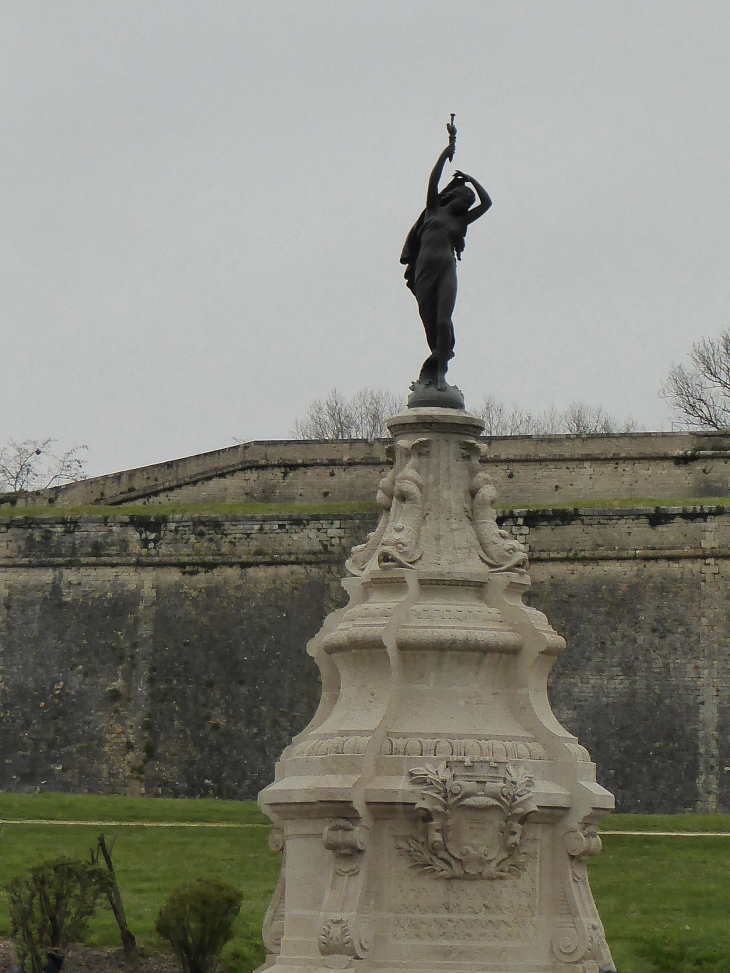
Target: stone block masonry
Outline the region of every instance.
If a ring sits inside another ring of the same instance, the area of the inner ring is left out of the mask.
[[[6,790],[51,790],[249,798],[271,780],[275,757],[309,719],[319,697],[319,676],[304,647],[327,613],[345,601],[340,583],[347,554],[374,526],[377,514],[175,514],[156,504],[146,514],[62,515],[61,509],[0,520],[0,787]],[[530,547],[533,601],[567,640],[567,651],[554,670],[550,696],[558,718],[588,748],[599,767],[599,780],[615,793],[620,811],[730,810],[730,577],[730,508],[707,505],[622,510],[555,508],[501,512],[500,524]]]
[[[337,501],[372,501],[379,481],[391,466],[386,458],[387,440],[334,442],[302,441],[252,442],[147,467],[111,474],[31,494],[0,494],[0,508],[5,505],[55,506],[138,503],[151,504],[205,504],[253,501],[304,504]],[[585,436],[499,437],[483,440],[489,449],[483,461],[494,482],[500,504],[565,504],[612,498],[706,498],[730,496],[730,435],[724,432],[697,433],[683,432]]]
[[[164,517],[17,518],[0,525],[0,676],[0,761],[0,786],[8,790],[50,789],[110,793],[251,796],[269,780],[274,756],[309,718],[319,681],[304,653],[305,642],[320,626],[323,613],[340,598],[338,567],[363,530],[360,519]]]

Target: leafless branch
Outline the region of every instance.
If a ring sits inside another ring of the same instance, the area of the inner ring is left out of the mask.
[[[637,422],[630,417],[621,422],[604,410],[602,406],[591,406],[581,402],[573,402],[563,413],[551,406],[540,413],[529,413],[514,405],[510,410],[490,395],[476,413],[485,423],[484,436],[581,434],[586,435],[604,433],[629,432],[637,430]]]
[[[297,439],[317,439],[328,440],[384,438],[388,436],[387,419],[401,411],[405,407],[405,403],[389,392],[377,389],[362,389],[349,400],[335,388],[329,394],[326,399],[312,401],[304,418],[296,421],[291,435]]]
[[[51,452],[51,446],[55,441],[51,439],[17,441],[11,438],[0,451],[0,492],[11,491],[27,491],[79,480],[85,477],[83,461],[77,454],[87,446],[76,446],[57,456]]]
[[[691,428],[706,428],[724,430],[730,429],[730,329],[725,329],[718,339],[707,338],[693,345],[690,357],[692,366],[676,365],[672,366],[659,394],[669,401],[676,416],[680,423]]]

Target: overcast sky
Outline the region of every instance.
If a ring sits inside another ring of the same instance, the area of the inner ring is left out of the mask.
[[[446,139],[445,122],[454,111],[459,132],[455,165],[483,181],[495,205],[468,233],[455,316],[457,355],[448,374],[475,407],[488,395],[535,410],[582,400],[634,418],[645,428],[670,428],[668,408],[656,394],[670,364],[684,360],[694,341],[728,326],[730,246],[730,3],[662,0],[502,0],[234,0],[96,0],[89,2],[5,0],[0,5],[0,248],[0,306],[3,365],[0,389],[0,440],[52,436],[64,446],[88,443],[91,474],[136,466],[232,444],[237,439],[285,438],[310,401],[336,387],[349,394],[367,385],[405,394],[427,351],[423,330],[397,258],[407,232],[423,205],[428,174]]]

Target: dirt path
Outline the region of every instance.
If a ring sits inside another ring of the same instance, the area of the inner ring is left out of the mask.
[[[123,951],[119,948],[109,947],[92,948],[76,945],[70,949],[63,966],[63,973],[133,973],[179,973],[179,967],[171,957],[158,955],[142,957],[138,965],[132,967],[125,964]],[[16,973],[18,968],[14,948],[8,940],[0,940],[0,973]]]
[[[156,821],[119,821],[32,819],[0,819],[0,825],[41,825],[111,827],[192,828],[242,829],[249,828],[270,828],[272,824],[266,823],[162,822]],[[720,831],[669,831],[599,830],[599,835],[604,836],[610,835],[646,837],[730,837],[730,832]]]

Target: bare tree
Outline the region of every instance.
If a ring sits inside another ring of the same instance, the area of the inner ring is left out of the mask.
[[[522,435],[529,434],[534,424],[532,415],[524,412],[516,406],[509,410],[490,395],[485,400],[483,406],[475,412],[485,423],[485,435],[490,436]]]
[[[677,419],[684,425],[693,428],[707,428],[721,430],[730,429],[730,329],[725,329],[718,339],[708,338],[694,344],[690,356],[692,366],[673,365],[658,394],[670,402]]]
[[[550,406],[536,416],[535,421],[535,434],[548,436],[551,435],[557,435],[565,432],[565,414],[560,412],[552,403]]]
[[[590,406],[581,402],[573,402],[563,413],[552,406],[540,413],[531,413],[516,406],[509,409],[489,395],[481,408],[475,412],[485,423],[484,436],[580,434],[584,435],[636,431],[637,422],[631,416],[621,422],[605,411],[602,406]]]
[[[17,441],[11,438],[0,451],[0,492],[17,491],[26,491],[45,488],[83,479],[85,475],[83,461],[77,454],[87,446],[76,446],[56,456],[51,450],[54,439]]]
[[[629,433],[637,430],[637,422],[630,416],[622,420],[618,420],[601,406],[590,406],[580,402],[572,402],[562,415],[562,432],[586,435],[616,433]]]
[[[295,422],[292,434],[295,439],[318,439],[327,440],[384,438],[389,436],[386,424],[388,418],[403,410],[405,402],[387,391],[376,389],[362,389],[349,400],[335,388],[329,394],[326,399],[312,402],[304,418]]]
[[[386,438],[389,434],[385,423],[389,417],[403,410],[406,402],[383,390],[363,389],[350,399],[334,388],[325,399],[312,402],[305,417],[295,423],[291,436],[297,439],[316,439],[325,440]],[[539,413],[532,413],[515,405],[508,408],[492,396],[488,396],[480,409],[473,410],[485,423],[485,436],[584,434],[631,432],[638,428],[635,419],[618,420],[599,406],[590,406],[581,402],[573,402],[563,413],[552,406]]]

